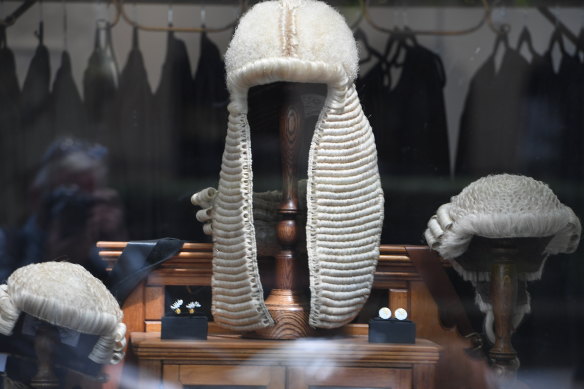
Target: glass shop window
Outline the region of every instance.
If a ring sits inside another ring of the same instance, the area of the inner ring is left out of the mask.
[[[97,241],[129,241],[173,237],[195,242],[212,242],[196,218],[190,196],[206,187],[217,187],[225,143],[230,95],[225,82],[225,53],[241,11],[236,1],[141,1],[124,4],[125,17],[141,26],[218,26],[218,32],[164,32],[134,27],[105,2],[76,1],[39,1],[12,20],[22,1],[0,1],[0,262],[0,284],[18,267],[36,262],[62,260],[78,263],[107,284],[108,268],[95,247]],[[424,235],[429,219],[465,187],[482,176],[503,173],[525,175],[547,183],[562,203],[570,207],[580,219],[584,213],[584,5],[576,0],[543,1],[471,0],[331,0],[353,30],[359,53],[359,74],[354,84],[364,113],[374,132],[380,178],[386,199],[381,244],[427,245]],[[573,254],[550,257],[539,280],[528,284],[529,311],[512,338],[522,364],[517,377],[533,387],[566,387],[584,384],[584,339],[581,329],[584,323],[583,248]],[[255,183],[259,193],[283,189],[277,115],[278,98],[268,87],[250,90],[249,101],[261,108],[249,114]],[[327,95],[326,85],[314,84],[302,96],[305,139],[298,159],[296,180],[306,179],[310,140]],[[481,331],[483,315],[476,304],[473,286],[448,267],[449,278],[462,299],[476,331]],[[274,253],[269,240],[274,222],[259,227],[266,235],[266,253]],[[177,287],[168,291],[167,302],[193,292]],[[359,319],[365,323],[376,311],[368,308]],[[210,307],[210,291],[204,290],[205,307]],[[372,302],[388,300],[386,296],[373,295]]]

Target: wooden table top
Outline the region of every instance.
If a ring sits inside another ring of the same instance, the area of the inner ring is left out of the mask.
[[[237,335],[211,336],[206,341],[196,340],[161,340],[158,332],[132,332],[131,337],[131,347],[139,359],[162,359],[166,361],[184,361],[190,363],[268,365],[284,365],[289,366],[319,363],[343,366],[402,366],[406,367],[415,364],[436,364],[439,358],[440,346],[426,339],[417,339],[415,344],[391,344],[369,343],[366,336],[357,336],[338,338],[307,338],[296,340],[279,340],[247,339]]]

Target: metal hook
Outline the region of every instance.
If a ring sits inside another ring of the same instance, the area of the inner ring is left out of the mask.
[[[133,27],[132,32],[132,49],[136,49],[136,51],[139,47],[139,44],[138,29],[135,27]]]
[[[100,22],[99,21],[99,20],[104,19],[104,15],[105,13],[103,10],[104,8],[102,0],[97,0],[95,1],[96,17],[96,23]]]
[[[488,24],[492,31],[499,35],[504,35],[509,33],[511,29],[510,25],[506,23],[503,23],[498,26],[494,23],[492,16],[493,13],[492,8],[489,4],[487,0],[483,0],[483,4],[486,14]],[[494,2],[494,5],[498,4],[500,2]]]
[[[407,27],[408,23],[407,18],[407,6],[405,2],[400,2],[399,11],[401,15],[402,26],[403,28]]]
[[[38,28],[34,33],[38,40],[41,45],[44,43],[44,28],[43,1],[41,0],[39,2],[39,24]]]
[[[39,41],[40,44],[42,45],[44,42],[44,22],[41,20],[39,23],[39,25],[38,30],[34,31],[34,35],[36,36]]]
[[[119,21],[121,17],[119,9],[116,5],[114,8],[115,14],[113,18],[114,19],[110,18],[109,12],[110,2],[108,1],[104,6],[102,11],[100,15],[98,8],[98,15],[96,21],[99,23],[105,23],[109,27],[114,27]],[[102,0],[97,0],[96,4],[98,7],[102,4]]]
[[[63,40],[64,50],[67,51],[68,49],[68,20],[67,7],[66,0],[62,0],[63,12]]]
[[[106,3],[102,3],[102,0],[97,0],[96,3],[97,10],[97,14],[96,23],[104,23],[109,27],[113,27],[118,24],[121,17],[119,9],[116,5],[114,8],[115,14],[113,18],[110,17],[109,12],[111,2],[109,1]],[[99,7],[103,4],[103,7]]]
[[[173,6],[171,2],[169,2],[169,4],[167,14],[167,24],[169,27],[173,27]]]
[[[108,20],[105,18],[99,18],[96,20],[96,24],[98,28],[103,29],[107,28],[109,23],[108,24]]]

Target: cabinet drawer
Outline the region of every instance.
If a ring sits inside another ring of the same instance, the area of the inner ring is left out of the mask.
[[[163,372],[164,387],[175,388],[175,387],[198,388],[206,388],[212,386],[218,389],[222,388],[237,389],[285,389],[285,380],[286,376],[284,367],[265,366],[235,365],[164,365]]]
[[[287,374],[289,384],[288,389],[327,389],[348,388],[346,389],[369,388],[406,389],[412,388],[412,369],[384,368],[360,368],[324,366],[289,367]]]
[[[216,389],[334,389],[340,388],[355,389],[383,388],[390,389],[407,389],[412,388],[412,370],[395,368],[356,368],[332,366],[311,365],[300,367],[258,366],[248,365],[175,365],[171,364],[163,366],[163,380],[165,388]]]

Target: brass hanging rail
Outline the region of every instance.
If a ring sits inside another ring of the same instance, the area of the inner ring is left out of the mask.
[[[3,26],[7,27],[13,25],[19,17],[35,4],[38,0],[25,0],[17,9],[13,11],[10,15],[3,19],[0,19],[0,26]]]
[[[125,21],[132,26],[140,30],[146,31],[163,32],[173,31],[174,32],[195,32],[199,33],[206,32],[210,33],[226,31],[233,28],[238,21],[239,17],[236,17],[235,20],[224,26],[216,28],[210,27],[185,27],[163,26],[153,26],[143,25],[131,19],[125,11],[124,2],[123,0],[113,0],[114,3],[118,12]],[[245,10],[245,0],[240,0],[240,10],[239,14],[240,16]]]
[[[112,0],[115,6],[116,13],[112,21],[109,22],[110,27],[115,26],[119,21],[122,18],[132,26],[142,30],[151,31],[166,31],[189,32],[218,32],[228,30],[237,24],[238,18],[231,23],[225,26],[217,28],[191,28],[169,27],[157,27],[141,25],[130,18],[125,12],[124,5],[122,0]],[[0,26],[8,27],[13,25],[19,17],[31,8],[39,0],[26,0],[16,8],[11,14],[4,18],[0,18]],[[189,4],[209,5],[209,0],[189,0]],[[246,0],[240,0],[240,16],[246,8]],[[145,3],[160,4],[160,0],[140,0],[141,3]],[[233,0],[217,0],[217,5],[226,5],[228,1],[233,3]],[[67,2],[81,2],[74,0],[67,0]],[[181,2],[183,5],[185,2]]]
[[[481,0],[484,11],[483,16],[477,24],[468,28],[457,30],[412,30],[408,32],[415,35],[427,35],[450,36],[465,35],[479,30],[486,22],[492,30],[498,34],[507,33],[510,29],[509,25],[505,24],[500,26],[496,26],[492,19],[492,10],[487,0]],[[393,33],[396,31],[392,28],[388,28],[378,25],[371,17],[369,11],[369,4],[370,0],[360,0],[363,16],[371,26],[380,31],[388,33]]]
[[[505,33],[509,31],[509,25],[505,24],[497,27],[492,19],[492,10],[487,0],[480,0],[484,11],[483,18],[475,25],[465,29],[457,30],[415,30],[410,33],[417,35],[440,35],[444,36],[468,34],[479,30],[486,22],[495,33]],[[225,26],[217,28],[189,28],[144,26],[129,18],[125,12],[123,0],[112,0],[116,7],[116,14],[110,25],[114,26],[122,18],[131,25],[143,30],[150,31],[204,32],[218,32],[230,29],[237,23],[237,19]],[[547,19],[561,30],[564,36],[577,45],[578,37],[569,29],[544,5],[536,5],[537,10]],[[351,28],[355,29],[363,18],[374,28],[382,32],[393,33],[393,29],[381,26],[372,19],[369,12],[369,0],[359,0],[361,11],[356,21],[352,23]],[[31,8],[39,0],[24,0],[11,14],[4,18],[0,19],[0,26],[8,27],[13,25],[19,17]],[[209,5],[209,0],[173,0],[178,4]],[[240,15],[250,5],[260,0],[240,0]],[[213,0],[213,5],[228,6],[234,0]],[[347,6],[352,0],[331,0],[337,6]],[[161,4],[161,0],[135,0],[142,4]],[[576,4],[576,0],[562,0],[562,4],[568,5]],[[423,1],[413,1],[411,6],[426,5]],[[85,2],[88,0],[66,0],[72,3]],[[543,3],[543,1],[534,1],[534,4]],[[453,1],[441,5],[452,5]],[[387,3],[380,6],[387,7]]]
[[[0,19],[0,26],[8,27],[13,25],[22,14],[29,10],[32,6],[38,2],[38,0],[25,0],[21,5],[8,16],[6,18]],[[109,25],[112,27],[116,25],[119,21],[120,17],[120,13],[116,11],[113,21],[109,22]]]
[[[537,8],[540,13],[555,26],[561,31],[563,35],[576,45],[579,46],[579,40],[577,36],[559,20],[559,18],[551,12],[549,8],[545,6],[538,6]]]

